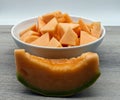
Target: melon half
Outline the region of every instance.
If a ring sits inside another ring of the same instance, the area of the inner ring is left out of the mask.
[[[29,88],[33,91],[46,96],[69,96],[77,93],[85,89],[90,86],[97,80],[100,75],[99,64],[99,58],[97,54],[95,53],[89,52],[85,53],[80,56],[75,58],[63,59],[49,59],[35,56],[28,53],[23,49],[16,49],[14,52],[16,66],[17,74],[17,79],[24,85]]]

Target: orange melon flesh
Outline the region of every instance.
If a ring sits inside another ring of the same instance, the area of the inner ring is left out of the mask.
[[[64,14],[60,11],[57,11],[53,12],[43,15],[42,18],[45,23],[48,23],[51,19],[55,17],[56,18],[58,22],[67,23],[71,23],[72,21],[71,17],[67,14],[65,12]]]
[[[99,58],[97,54],[95,53],[89,52],[85,53],[80,56],[76,58],[64,59],[48,59],[40,57],[35,56],[30,54],[26,52],[22,49],[18,49],[14,51],[16,67],[17,71],[17,77],[20,82],[24,85],[31,89],[35,92],[48,96],[67,96],[75,94],[88,87],[94,83],[100,75],[99,64]]]
[[[70,23],[74,22],[73,21],[71,17],[66,13],[65,12],[62,16],[63,19],[64,17],[64,20],[58,22]]]
[[[42,19],[40,16],[39,16],[37,20],[38,20],[37,23],[38,28],[38,32],[40,32],[41,28],[46,24]]]
[[[50,20],[47,24],[42,27],[40,31],[41,31],[42,35],[43,34],[47,32],[49,32],[49,34],[54,35],[54,33],[56,29],[58,23],[56,19],[57,18],[54,18]]]
[[[58,19],[62,16],[62,12],[58,11],[54,11],[56,12],[53,12],[43,15],[42,18],[45,23],[48,23],[51,19],[55,17],[57,19]]]
[[[29,30],[26,32],[21,36],[20,37],[21,40],[25,42],[27,41],[25,40],[31,36],[40,36],[40,33],[30,30]]]
[[[30,30],[35,31],[36,31],[36,24],[34,24],[32,25],[26,29],[24,31],[20,32],[20,36],[21,36],[25,33]]]
[[[78,25],[80,24],[70,23],[60,23],[59,22],[58,27],[60,27],[59,31],[60,30],[63,32],[58,31],[61,33],[61,34],[66,32],[68,29],[69,28],[74,29],[80,26]]]
[[[87,44],[96,40],[97,40],[97,38],[84,31],[81,31],[80,36],[80,45],[82,45]]]
[[[49,37],[49,33],[47,33],[43,34],[43,35],[32,42],[31,43],[31,44],[41,46],[47,46],[50,40]]]
[[[86,23],[85,23],[81,18],[78,22],[80,26],[82,31],[86,31],[86,32],[90,33],[90,30]]]
[[[61,28],[68,27],[69,27],[73,29],[77,28],[79,25],[80,24],[72,23],[59,23],[59,26],[63,27]]]
[[[93,22],[91,25],[91,35],[97,38],[99,38],[101,35],[101,26],[100,22]]]
[[[79,24],[71,23],[58,23],[57,30],[57,36],[56,37],[59,41],[63,35],[68,29],[68,28],[75,29],[79,26]],[[79,30],[79,32],[80,32],[80,31]]]
[[[40,37],[35,35],[31,35],[27,37],[26,37],[23,41],[27,43],[30,43],[34,41]]]
[[[55,38],[53,37],[50,41],[47,46],[52,47],[62,47],[61,43]]]
[[[81,28],[80,27],[81,26],[77,27],[74,29],[73,30],[78,36],[79,38],[80,36]]]
[[[76,45],[77,40],[78,38],[76,33],[70,28],[68,28],[66,32],[64,34],[60,40],[61,45],[62,44],[73,45],[73,46]]]

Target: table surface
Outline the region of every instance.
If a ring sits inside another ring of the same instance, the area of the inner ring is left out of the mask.
[[[100,63],[101,75],[99,79],[97,80],[95,84],[78,94],[74,96],[70,97],[61,98],[51,97],[46,97],[36,94],[35,94],[26,88],[20,83],[17,81],[16,76],[16,71],[14,59],[14,54],[13,56],[14,49],[18,48],[15,44],[11,36],[10,31],[10,30],[12,26],[0,26],[0,48],[1,46],[0,52],[1,56],[0,57],[0,100],[57,100],[68,100],[66,99],[77,100],[120,100],[120,26],[106,26],[106,35],[102,43],[99,48],[98,46],[97,53],[99,54],[100,58]]]

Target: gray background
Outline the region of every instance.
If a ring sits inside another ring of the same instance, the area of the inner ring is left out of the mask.
[[[11,25],[15,24],[19,21],[23,20],[27,18],[33,17],[44,14],[45,13],[53,11],[60,10],[63,12],[66,12],[71,15],[79,16],[92,19],[101,21],[104,25],[120,25],[120,6],[120,0],[0,0],[0,25]]]

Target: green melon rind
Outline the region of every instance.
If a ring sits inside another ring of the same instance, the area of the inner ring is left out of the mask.
[[[30,89],[34,92],[45,96],[54,96],[58,97],[69,96],[76,94],[76,93],[80,92],[85,89],[92,85],[99,77],[101,73],[100,72],[96,73],[95,77],[94,77],[88,82],[84,84],[84,85],[74,89],[67,91],[49,91],[40,89],[32,85],[25,80],[20,74],[20,73],[17,72],[17,75],[16,73],[18,81],[22,83],[22,84]]]

